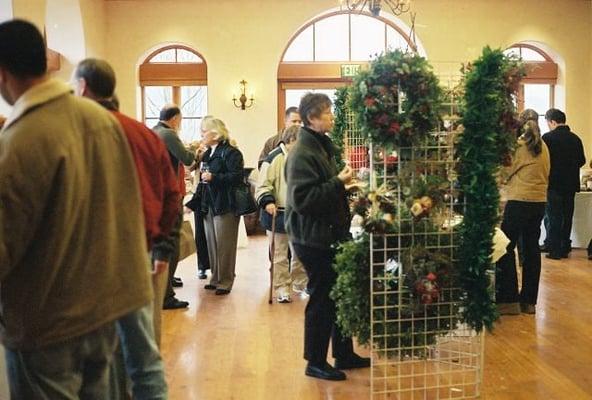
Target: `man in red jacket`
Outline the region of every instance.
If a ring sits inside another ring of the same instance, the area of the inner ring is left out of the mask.
[[[139,311],[128,315],[118,321],[118,328],[127,369],[132,382],[133,398],[166,399],[166,384],[164,378],[163,367],[157,345],[160,341],[160,314],[166,282],[168,264],[174,247],[169,234],[179,212],[180,190],[175,173],[172,169],[167,150],[161,140],[149,129],[141,123],[118,112],[116,105],[112,100],[115,86],[115,74],[112,68],[106,61],[95,59],[85,59],[78,64],[74,74],[74,85],[76,94],[90,98],[112,111],[113,115],[120,123],[128,140],[133,155],[140,184],[145,219],[146,237],[153,261],[152,269],[155,295],[154,304]]]

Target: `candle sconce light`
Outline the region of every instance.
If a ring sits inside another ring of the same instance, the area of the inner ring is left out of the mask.
[[[247,81],[243,80],[239,81],[241,94],[239,98],[237,100],[236,96],[233,96],[233,102],[235,106],[236,107],[241,109],[242,110],[246,110],[246,108],[250,108],[253,104],[254,100],[252,93],[249,99],[246,94],[246,89]]]

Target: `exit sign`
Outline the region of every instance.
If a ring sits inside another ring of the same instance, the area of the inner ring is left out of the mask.
[[[357,75],[360,71],[361,69],[361,65],[359,64],[342,64],[341,67],[341,76],[342,78],[347,77],[353,77]]]

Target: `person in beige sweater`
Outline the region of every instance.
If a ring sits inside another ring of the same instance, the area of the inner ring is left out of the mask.
[[[541,223],[545,210],[547,188],[549,179],[550,163],[549,151],[541,138],[539,129],[536,120],[528,120],[523,127],[511,165],[507,168],[506,175],[505,193],[507,201],[504,211],[501,228],[510,241],[506,254],[497,262],[496,287],[498,308],[501,314],[518,314],[522,312],[530,314],[534,313],[537,299],[541,265],[540,250],[538,244]],[[518,289],[514,248],[521,237],[523,245],[523,263],[522,286],[519,294]]]
[[[306,296],[307,274],[289,242],[289,239],[284,227],[284,215],[287,192],[287,188],[284,171],[286,157],[290,149],[295,143],[300,130],[300,126],[292,126],[283,132],[280,144],[271,151],[261,167],[257,189],[255,195],[259,206],[262,210],[261,223],[266,230],[271,246],[272,236],[274,241],[274,252],[273,285],[278,303],[291,303],[290,293],[291,289],[295,292]],[[274,215],[276,219],[275,232],[272,231],[272,219]]]
[[[0,24],[0,94],[13,108],[0,134],[0,337],[5,347],[11,399],[108,398],[107,373],[117,341],[115,320],[151,303],[152,293],[139,185],[130,148],[120,126],[110,113],[91,100],[75,97],[67,84],[47,77],[44,38],[34,25],[22,20],[14,20]]]

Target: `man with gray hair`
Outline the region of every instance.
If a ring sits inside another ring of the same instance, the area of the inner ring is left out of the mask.
[[[172,167],[178,177],[179,187],[183,186],[184,176],[184,170],[183,165],[190,166],[196,161],[197,154],[187,149],[178,136],[178,132],[181,126],[182,118],[181,109],[177,106],[172,104],[164,106],[160,113],[159,122],[152,129],[160,138],[164,143],[168,151],[170,158]],[[180,211],[171,234],[175,248],[169,264],[168,282],[163,304],[163,309],[174,309],[187,308],[189,304],[187,301],[181,301],[177,299],[173,287],[176,286],[182,286],[182,281],[174,276],[175,274],[179,259],[180,243],[180,231],[183,221],[182,205],[180,202]],[[181,196],[186,195],[183,192]]]
[[[140,184],[146,232],[146,240],[153,262],[146,266],[146,272],[152,271],[153,276],[154,304],[150,304],[125,316],[118,321],[118,330],[126,363],[128,374],[131,379],[133,397],[139,399],[166,399],[167,393],[162,361],[157,346],[160,342],[162,300],[166,283],[168,263],[174,250],[174,246],[170,239],[170,231],[177,218],[179,207],[180,193],[175,174],[172,169],[167,151],[161,140],[149,129],[141,123],[120,113],[112,100],[116,83],[115,74],[111,66],[104,60],[90,58],[82,61],[77,65],[74,74],[75,93],[96,101],[111,112],[122,126],[132,151]]]

